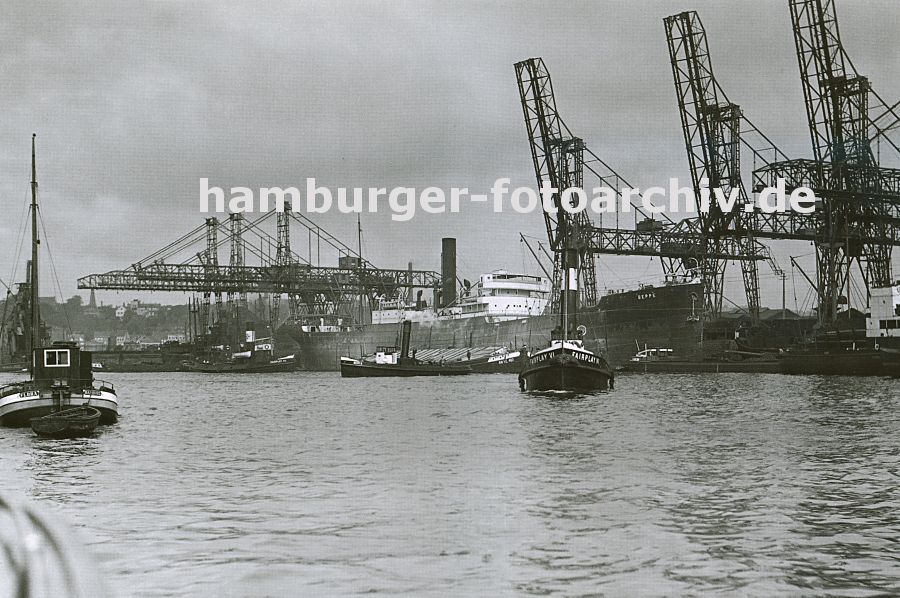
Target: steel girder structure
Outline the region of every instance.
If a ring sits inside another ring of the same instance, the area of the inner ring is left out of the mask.
[[[213,269],[218,267],[218,219],[214,217],[205,219],[205,234],[206,244],[205,249],[197,254],[197,259],[205,270]],[[218,320],[217,314],[212,314],[212,294],[209,290],[202,294],[202,299],[199,310],[199,318],[203,328],[204,333],[209,331],[211,324],[210,319]]]
[[[290,223],[289,216],[291,209],[289,202],[284,205],[286,211],[278,213],[276,219],[276,250],[275,267],[284,268],[292,263],[290,235]],[[277,324],[281,301],[281,293],[273,293],[269,299],[269,314],[270,326],[273,330]],[[297,305],[301,299],[295,294],[288,294],[289,309],[291,316],[295,317],[298,313]]]
[[[434,271],[369,269],[346,269],[314,266],[294,263],[284,265],[256,266],[224,266],[200,264],[173,264],[156,263],[145,266],[86,276],[78,280],[78,288],[103,290],[175,291],[204,293],[204,297],[210,294],[227,293],[251,293],[296,295],[312,309],[327,313],[353,296],[358,296],[360,288],[372,298],[382,295],[392,296],[403,288],[434,288],[440,282],[440,275]]]
[[[246,304],[246,293],[270,294],[277,297],[286,293],[301,308],[313,313],[339,313],[351,298],[364,294],[371,300],[380,296],[397,297],[400,291],[416,288],[436,288],[441,276],[433,271],[380,269],[360,257],[358,268],[348,269],[313,266],[290,249],[289,221],[295,221],[315,234],[317,240],[323,242],[343,255],[357,256],[355,252],[335,237],[298,212],[278,213],[277,240],[261,230],[261,225],[276,213],[267,213],[253,221],[246,222],[240,213],[229,216],[229,227],[222,227],[217,218],[209,218],[201,225],[126,269],[86,276],[78,280],[79,288],[88,289],[189,292],[199,293],[201,298],[196,305],[196,322],[203,322],[204,334],[208,333],[212,312],[212,296],[226,294]],[[275,260],[269,257],[262,246],[256,248],[244,241],[245,233],[254,233],[262,242],[276,245]],[[203,243],[203,249],[186,262],[169,263],[198,243]],[[225,244],[229,245],[230,257],[229,266],[219,266],[218,250]],[[253,266],[245,264],[248,252],[260,260],[261,265]]]
[[[587,169],[608,187],[619,193],[622,187],[633,187],[607,164],[588,149],[581,140],[572,134],[557,112],[549,73],[540,57],[518,62],[515,66],[537,182],[550,181],[555,186],[558,181],[571,181],[580,186],[583,182],[583,168]],[[593,263],[589,254],[629,255],[661,257],[666,273],[681,270],[695,270],[704,259],[702,232],[698,219],[692,218],[676,222],[664,216],[666,221],[650,230],[636,230],[596,227],[583,220],[577,226],[583,263]],[[707,251],[709,259],[755,262],[770,259],[767,248],[749,238],[738,239],[733,235],[719,240],[718,247]],[[558,223],[549,214],[545,214],[548,237],[553,242]],[[612,174],[604,176],[592,168],[583,158],[585,153]],[[555,160],[566,160],[562,168],[555,167]],[[564,176],[551,176],[552,172],[562,171]],[[558,266],[559,255],[555,254],[555,270]],[[635,206],[637,212],[646,217],[643,211]]]
[[[698,263],[705,259],[744,261],[756,262],[771,259],[767,247],[758,243],[747,253],[745,240],[730,236],[722,237],[713,248],[703,242],[704,236],[696,227],[696,221],[687,220],[683,223],[693,225],[685,231],[666,228],[654,231],[641,231],[601,228],[595,227],[589,230],[588,245],[590,251],[599,254],[626,255],[670,258],[682,260],[694,260]]]
[[[815,160],[789,160],[783,152],[742,113],[739,134],[740,143],[751,153],[756,169],[753,173],[753,191],[758,192],[765,187],[776,187],[778,177],[785,179],[787,193],[800,186],[813,189],[820,197],[829,185],[824,182],[830,174],[830,168]],[[842,171],[846,177],[855,181],[855,191],[845,189],[840,192],[847,197],[855,196],[860,201],[873,202],[873,194],[878,193],[877,203],[879,214],[868,218],[870,225],[847,230],[850,240],[860,245],[866,238],[882,244],[898,245],[898,234],[889,227],[879,229],[870,223],[875,221],[891,225],[897,225],[897,212],[892,206],[900,204],[900,170],[884,168],[865,164],[843,164]],[[757,238],[822,242],[826,226],[826,219],[820,203],[814,213],[785,212],[766,213],[757,209],[750,213],[737,214],[739,224],[738,234],[745,230]],[[734,106],[714,77],[711,82],[723,107]],[[884,121],[889,116],[897,116],[892,108],[886,108],[878,118]],[[730,163],[732,172],[736,172],[741,165],[737,159]],[[698,20],[695,29],[698,36],[704,36],[702,27]],[[730,120],[727,127],[731,132],[738,128]],[[879,128],[874,138],[882,136],[884,131]],[[872,128],[878,128],[870,118]],[[736,150],[729,155],[737,156]]]
[[[822,199],[816,240],[818,315],[821,325],[835,320],[844,292],[849,297],[850,272],[855,262],[863,274],[867,290],[872,286],[889,284],[891,279],[891,248],[897,244],[897,171],[879,168],[870,146],[872,120],[868,115],[870,88],[867,78],[856,73],[841,44],[834,0],[788,0],[789,7],[814,160],[788,161],[771,164],[760,174],[765,178],[784,177],[791,186],[809,186]]]
[[[690,11],[667,17],[664,22],[685,145],[694,192],[699,198],[701,187],[720,188],[728,198],[734,189],[737,193],[736,209],[726,213],[713,201],[708,213],[700,212],[698,217],[706,256],[701,260],[701,271],[704,287],[704,306],[707,313],[717,315],[721,313],[724,273],[727,261],[715,256],[725,253],[720,246],[729,238],[734,238],[747,254],[754,253],[756,245],[752,236],[753,232],[743,207],[748,201],[748,195],[742,181],[740,166],[741,127],[742,115],[740,107],[720,97],[710,58],[705,31],[697,13]],[[758,272],[755,260],[742,260],[741,265],[747,301],[751,317],[759,317],[759,291]]]
[[[843,244],[850,253],[861,256],[865,246],[891,247],[900,245],[900,169],[882,168],[872,164],[844,164],[839,169],[841,178],[847,185],[831,180],[835,170],[833,163],[806,159],[798,159],[766,165],[756,170],[755,175],[759,186],[774,186],[779,178],[784,180],[786,193],[802,186],[811,189],[822,199],[815,213],[807,215],[791,214],[772,214],[770,222],[778,221],[781,226],[799,223],[801,228],[793,230],[782,237],[809,240],[829,246],[834,240]],[[855,206],[844,221],[837,220],[842,206]],[[764,215],[758,214],[759,223],[754,228],[765,228]],[[836,209],[828,210],[829,203],[836,204]],[[833,237],[839,229],[840,235]]]
[[[854,183],[851,188],[834,190],[858,201],[900,208],[900,169],[880,167],[873,164],[842,164],[840,168],[839,176]],[[784,178],[786,191],[801,187],[825,191],[833,188],[841,181],[831,181],[835,168],[832,163],[808,159],[796,159],[767,165],[757,168],[755,173],[758,186],[774,186],[778,178]]]
[[[551,311],[556,314],[560,305],[560,286],[563,235],[568,235],[570,246],[577,250],[579,257],[580,301],[591,306],[597,302],[596,275],[594,260],[585,242],[585,232],[593,226],[585,211],[570,215],[561,208],[560,196],[563,190],[574,187],[583,188],[584,145],[582,140],[571,135],[558,113],[549,73],[540,57],[515,63],[518,86],[533,162],[533,167],[539,187],[546,182],[557,191],[553,196],[553,203],[557,210],[556,216],[542,209],[550,247],[554,253],[553,291],[551,301]]]

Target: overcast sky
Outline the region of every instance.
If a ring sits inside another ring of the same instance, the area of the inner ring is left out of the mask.
[[[0,260],[0,278],[9,283],[28,189],[30,134],[37,133],[42,207],[64,295],[72,294],[79,276],[129,266],[202,222],[197,191],[200,176],[222,186],[301,186],[309,175],[328,186],[462,186],[485,193],[497,177],[510,177],[515,185],[533,184],[530,157],[512,63],[532,56],[543,56],[552,76],[559,109],[567,124],[596,152],[640,188],[664,183],[671,177],[688,177],[662,21],[666,15],[697,9],[706,27],[716,74],[728,95],[793,158],[811,155],[786,1],[665,0],[569,3],[358,2],[170,2],[6,0],[0,14],[3,117],[0,121],[0,232],[7,241]],[[377,266],[439,268],[440,236],[457,236],[460,274],[470,279],[497,267],[537,270],[519,243],[518,232],[544,237],[541,214],[492,213],[490,206],[465,204],[458,215],[418,215],[408,223],[391,222],[389,212],[363,216],[364,253]],[[845,0],[838,3],[841,33],[857,67],[885,98],[900,99],[900,48],[895,40],[900,22],[900,2]],[[604,257],[598,271],[602,287],[621,288],[660,278],[658,260]],[[356,218],[335,213],[317,217],[322,225],[355,246]],[[784,267],[793,254],[813,272],[810,244],[792,243],[775,250]],[[781,284],[763,267],[764,303],[780,304]],[[730,266],[728,296],[741,303],[740,269]],[[105,302],[119,302],[135,294],[101,293]],[[44,268],[43,286],[48,292],[52,275]],[[797,274],[798,299],[808,293]],[[182,298],[156,296],[167,303]]]

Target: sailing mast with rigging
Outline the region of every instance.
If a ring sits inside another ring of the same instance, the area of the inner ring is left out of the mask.
[[[114,423],[118,416],[118,397],[112,384],[93,378],[91,353],[80,349],[74,342],[56,342],[47,347],[43,346],[40,320],[39,299],[39,281],[38,186],[36,174],[35,134],[32,138],[31,222],[32,230],[32,252],[29,271],[29,312],[30,329],[29,342],[31,379],[6,385],[0,389],[0,425],[13,427],[28,426],[31,420],[75,408],[90,407],[99,412],[99,423]]]

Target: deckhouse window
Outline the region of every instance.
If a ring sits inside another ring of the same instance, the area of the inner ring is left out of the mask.
[[[45,367],[68,367],[70,363],[70,351],[67,349],[51,349],[44,351],[44,363]]]

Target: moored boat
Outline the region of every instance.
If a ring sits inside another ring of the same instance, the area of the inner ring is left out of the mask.
[[[451,376],[466,375],[474,372],[470,366],[431,364],[417,361],[409,362],[386,363],[382,362],[368,362],[342,357],[340,364],[341,377],[402,377],[425,376]]]
[[[44,416],[31,418],[30,423],[32,429],[37,435],[52,438],[71,438],[87,436],[93,433],[99,423],[101,416],[100,410],[87,406],[81,406],[54,412]]]
[[[879,356],[881,361],[883,374],[895,378],[900,378],[900,349],[885,347],[879,347]]]
[[[411,322],[403,321],[401,327],[401,347],[391,346],[379,347],[372,359],[367,360],[344,357],[340,358],[341,377],[400,377],[423,376],[454,376],[472,374],[474,369],[467,365],[438,363],[421,361],[409,355],[409,349]]]
[[[187,362],[183,364],[184,370],[206,373],[265,373],[290,372],[298,370],[298,363],[293,354],[281,358],[266,360],[236,359],[224,362],[202,361]]]
[[[882,367],[882,374],[896,378],[900,376],[900,281],[896,281],[891,285],[871,288],[870,307],[870,313],[866,320],[866,337],[872,341],[874,347],[878,352]]]
[[[48,347],[40,347],[34,350],[33,373],[30,380],[13,383],[0,388],[0,425],[12,427],[28,426],[31,419],[44,416],[63,409],[85,406],[93,407],[99,411],[101,424],[116,423],[118,416],[118,398],[113,384],[93,378],[91,367],[91,353],[80,350],[74,343],[58,342]]]
[[[464,363],[470,366],[475,373],[519,373],[528,357],[527,348],[524,347],[519,350],[513,350],[503,347],[493,352],[485,358],[474,360],[468,360]]]
[[[876,349],[865,347],[858,348],[852,345],[847,347],[831,346],[825,349],[815,347],[789,350],[779,355],[782,373],[791,374],[818,375],[873,376],[887,375],[890,371],[885,366],[883,353]]]
[[[620,371],[638,373],[782,373],[782,363],[774,354],[734,351],[722,354],[726,359],[710,360],[689,360],[681,358],[670,348],[652,348],[647,347],[637,352],[627,364]]]
[[[63,342],[54,343],[48,347],[42,346],[42,328],[39,307],[38,247],[39,249],[37,189],[34,144],[34,136],[32,142],[31,222],[32,234],[32,251],[28,287],[30,298],[28,302],[30,368],[31,374],[30,380],[9,384],[0,389],[0,425],[16,427],[28,426],[31,419],[41,417],[70,407],[91,406],[100,412],[99,423],[114,423],[118,416],[118,398],[113,385],[93,378],[91,353],[80,349],[75,343]]]
[[[299,363],[294,354],[275,358],[275,345],[273,339],[267,338],[257,338],[251,321],[245,332],[244,342],[240,346],[238,352],[229,352],[223,347],[205,357],[183,362],[182,369],[205,373],[263,373],[290,372],[298,369]]]

